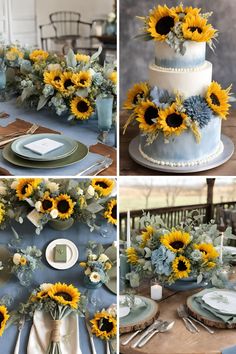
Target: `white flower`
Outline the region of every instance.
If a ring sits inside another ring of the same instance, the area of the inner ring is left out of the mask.
[[[54,285],[50,283],[44,283],[40,285],[40,290],[43,291],[47,291]]]
[[[89,259],[93,261],[97,260],[97,255],[95,254],[90,254],[89,257]]]
[[[94,187],[90,185],[87,190],[85,197],[88,199],[92,198],[94,196],[95,192],[94,188],[92,188]]]
[[[59,64],[49,64],[47,68],[49,70],[47,71],[52,71],[61,70],[61,65]]]
[[[88,70],[91,76],[93,77],[96,72],[91,68]]]
[[[117,316],[117,305],[115,304],[111,304],[107,310],[105,311],[107,312],[112,316],[116,318]]]
[[[99,262],[104,263],[110,259],[104,254],[101,254],[98,259]]]
[[[6,187],[1,185],[0,188],[0,195],[2,195],[3,196],[7,194],[7,192]]]
[[[116,18],[116,14],[113,12],[112,12],[108,14],[108,22],[112,23],[112,21],[113,23]]]
[[[84,191],[79,187],[78,186],[77,193],[79,195],[83,195]]]
[[[54,210],[51,210],[50,214],[53,219],[56,219],[58,215],[58,210],[56,209],[52,209]]]
[[[11,185],[11,189],[16,189],[18,184],[18,182],[17,181],[13,181]]]
[[[113,247],[117,248],[118,244],[118,241],[114,241],[112,245]]]
[[[42,202],[41,201],[37,201],[35,204],[35,209],[39,212],[41,210]]]
[[[101,278],[100,274],[96,272],[92,272],[90,275],[90,277],[89,277],[91,282],[95,283],[99,283],[101,279]]]
[[[91,273],[91,268],[89,267],[85,270],[84,274],[85,272],[85,275],[90,275]]]
[[[15,253],[13,257],[13,262],[15,265],[19,265],[20,263],[21,255],[19,253]]]
[[[59,184],[55,182],[48,181],[46,184],[46,188],[52,193],[54,193],[58,191],[59,189]]]

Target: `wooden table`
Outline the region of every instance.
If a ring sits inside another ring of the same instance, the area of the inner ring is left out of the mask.
[[[223,349],[236,345],[236,333],[235,329],[214,329],[215,333],[213,335],[208,333],[205,329],[198,326],[200,330],[200,333],[192,334],[186,329],[182,320],[178,317],[176,309],[181,304],[185,303],[186,298],[199,290],[175,293],[165,290],[164,293],[163,299],[160,303],[160,319],[175,321],[174,327],[168,332],[158,334],[142,348],[131,348],[131,346],[134,341],[125,346],[120,345],[120,353],[123,354],[221,354]],[[140,295],[149,296],[150,285],[147,283],[137,290]],[[121,342],[131,334],[120,336],[120,342]],[[139,339],[137,335],[136,340]]]
[[[149,175],[166,175],[166,173],[149,169],[142,166],[133,161],[129,155],[128,151],[128,147],[130,142],[133,138],[139,134],[139,130],[137,125],[131,125],[127,128],[125,136],[123,133],[123,127],[129,115],[125,112],[121,112],[120,117],[120,175],[142,175],[140,176]],[[209,170],[196,173],[191,173],[186,175],[199,175],[203,176],[207,175],[222,176],[234,176],[236,173],[236,150],[231,158],[231,159],[224,164],[216,168]],[[222,133],[229,137],[233,142],[236,147],[236,110],[233,110],[230,117],[225,121],[223,121],[222,129]],[[168,175],[177,175],[168,173]]]

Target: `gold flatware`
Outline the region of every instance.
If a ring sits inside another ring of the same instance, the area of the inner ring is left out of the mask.
[[[35,132],[39,127],[38,125],[34,124],[26,131],[26,133],[15,136],[9,139],[4,140],[0,142],[0,147],[1,147],[9,143],[22,137],[23,137],[34,134]]]

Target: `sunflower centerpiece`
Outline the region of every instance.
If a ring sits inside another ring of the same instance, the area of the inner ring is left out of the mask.
[[[197,287],[204,286],[203,280],[208,281],[215,277],[221,266],[218,252],[215,246],[220,242],[220,234],[217,230],[217,226],[212,223],[208,224],[201,224],[201,217],[189,215],[185,223],[169,229],[159,217],[151,217],[145,214],[140,221],[142,231],[133,242],[132,246],[126,250],[128,261],[131,265],[132,271],[128,276],[128,278],[133,276],[137,277],[137,273],[140,278],[145,277],[157,277],[162,284],[175,290],[184,290]],[[198,219],[198,225],[195,224]]]
[[[87,260],[84,262],[80,262],[80,266],[84,268],[84,283],[87,288],[91,289],[95,289],[100,287],[109,280],[109,276],[106,272],[112,268],[112,263],[108,256],[105,254],[103,249],[101,245],[90,244],[88,248],[87,255]]]

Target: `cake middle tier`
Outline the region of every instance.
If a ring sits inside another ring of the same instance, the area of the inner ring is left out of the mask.
[[[205,62],[202,66],[190,69],[169,69],[158,66],[154,64],[150,64],[149,69],[149,82],[152,87],[156,86],[159,88],[168,90],[168,92],[173,93],[179,92],[181,94],[186,98],[197,95],[205,96],[207,89],[211,83],[212,79],[212,65],[209,61],[205,61]]]

